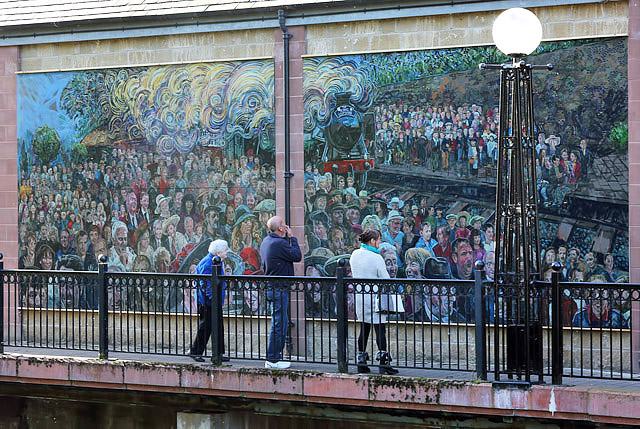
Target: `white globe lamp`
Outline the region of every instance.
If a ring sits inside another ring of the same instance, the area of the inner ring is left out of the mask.
[[[541,41],[542,37],[542,27],[540,22],[536,15],[527,9],[521,8],[512,8],[501,13],[496,19],[493,25],[492,33],[494,42],[499,50],[510,57],[522,57],[530,54],[537,48]]]

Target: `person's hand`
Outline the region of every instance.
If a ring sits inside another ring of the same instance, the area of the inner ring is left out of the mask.
[[[292,233],[290,227],[287,225],[285,225],[285,237],[291,237]]]

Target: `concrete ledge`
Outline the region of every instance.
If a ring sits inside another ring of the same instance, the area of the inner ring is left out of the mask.
[[[125,361],[104,361],[86,358],[27,357],[16,355],[1,355],[0,360],[0,382],[8,382],[41,385],[62,385],[116,390],[187,394],[254,399],[282,400],[304,405],[358,406],[365,410],[404,409],[425,412],[446,412],[456,414],[583,421],[616,424],[640,425],[640,391],[606,388],[535,385],[527,389],[495,386],[490,383],[454,380],[383,376],[358,376],[295,370],[272,370],[257,368],[223,367],[218,368],[188,364],[173,364]]]

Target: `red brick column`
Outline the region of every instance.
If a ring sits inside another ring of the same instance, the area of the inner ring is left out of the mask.
[[[5,47],[0,49],[0,251],[4,256],[4,267],[9,268],[16,268],[18,259],[18,201],[17,178],[17,84],[16,73],[18,69],[19,57],[19,51],[17,47]]]
[[[304,27],[288,27],[292,37],[289,42],[290,100],[290,170],[294,175],[291,180],[290,209],[290,226],[294,235],[298,239],[304,255],[304,160],[303,115],[304,111],[303,96],[303,61],[302,57],[306,52],[306,35]],[[274,32],[275,44],[275,100],[276,122],[276,195],[277,213],[284,217],[285,188],[283,175],[285,166],[284,145],[284,59],[282,31],[277,28]],[[293,355],[304,353],[305,339],[305,311],[303,290],[292,293],[290,306],[291,318],[297,327],[292,331],[294,347]],[[303,263],[298,263],[295,268],[297,276],[305,275]]]
[[[629,158],[629,223],[630,281],[634,283],[640,283],[640,0],[629,0],[628,49],[628,110],[629,144],[628,148]],[[640,370],[640,303],[634,301],[632,308],[633,364],[636,371]]]

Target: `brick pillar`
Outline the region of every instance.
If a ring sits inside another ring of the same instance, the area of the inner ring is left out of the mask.
[[[629,170],[629,222],[630,282],[635,283],[640,283],[640,0],[629,0],[628,47],[628,112],[629,144],[628,148],[629,158],[628,162]],[[632,362],[636,372],[640,370],[640,303],[636,301],[632,303],[632,327],[633,347]]]
[[[294,175],[291,180],[290,211],[290,225],[294,236],[298,239],[303,254],[305,253],[304,244],[304,161],[303,116],[304,109],[303,98],[303,61],[302,57],[306,52],[306,35],[304,27],[288,27],[292,37],[289,42],[290,76],[290,170]],[[284,58],[282,32],[279,28],[274,31],[275,45],[275,100],[276,122],[276,195],[277,213],[284,217],[285,188],[283,175],[285,163],[284,150],[284,69],[283,62]],[[300,290],[292,293],[290,308],[291,317],[296,326],[292,333],[293,337],[293,355],[304,354],[305,338],[305,317],[304,292]],[[304,266],[302,262],[295,265],[295,271],[298,276],[304,275]]]
[[[19,62],[19,51],[17,47],[5,47],[0,49],[0,251],[4,256],[4,268],[16,268],[18,259],[18,201],[17,178],[17,84],[16,74]]]

